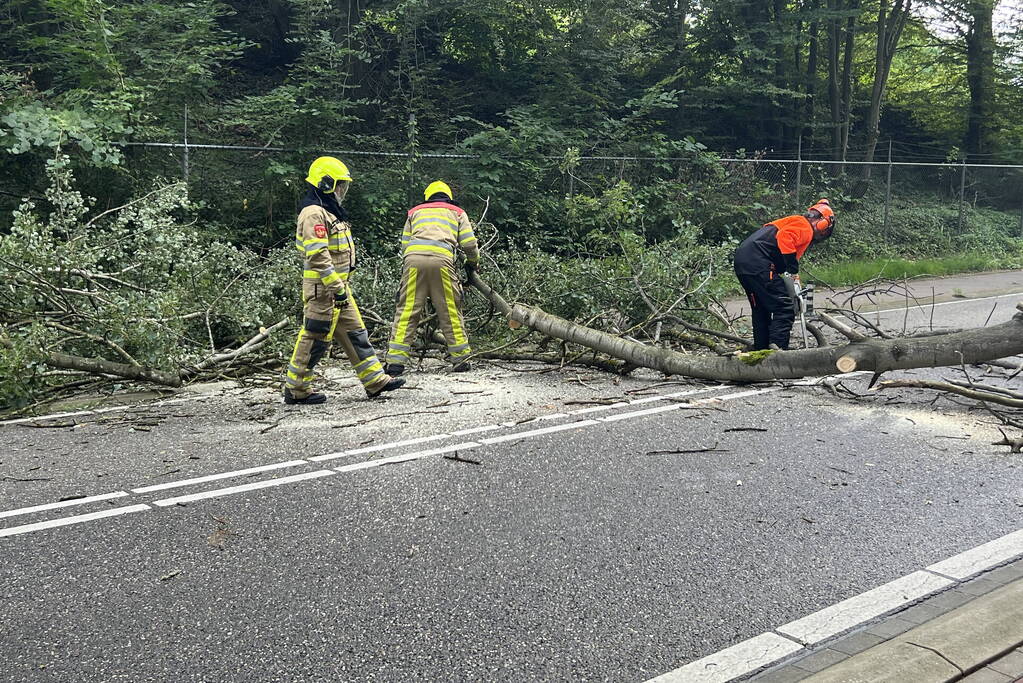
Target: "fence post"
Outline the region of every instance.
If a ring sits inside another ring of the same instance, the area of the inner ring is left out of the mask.
[[[797,171],[796,182],[795,205],[800,206],[802,170],[802,160],[801,155],[802,141],[802,137],[801,133],[798,139],[797,154]]]
[[[889,241],[889,225],[890,211],[891,191],[892,169],[892,141],[890,138],[888,150],[888,159],[886,183],[886,192],[884,212],[884,217],[883,232],[886,243]]]
[[[183,170],[184,180],[187,188],[189,181],[189,161],[188,138],[188,106],[185,102],[184,109],[183,142]]]
[[[410,206],[416,204],[415,198],[416,194],[415,181],[416,149],[416,117],[414,112],[410,112],[408,116],[408,142],[407,183],[407,200]]]
[[[959,212],[959,230],[961,234],[964,228],[965,214],[965,195],[966,173],[966,161],[964,157],[961,163],[961,176],[960,189]]]

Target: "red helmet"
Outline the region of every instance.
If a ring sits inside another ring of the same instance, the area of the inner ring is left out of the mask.
[[[815,212],[821,216],[817,219],[810,218],[814,233],[815,239],[820,240],[829,238],[832,234],[835,223],[835,215],[828,199],[822,198],[808,209],[807,213]]]

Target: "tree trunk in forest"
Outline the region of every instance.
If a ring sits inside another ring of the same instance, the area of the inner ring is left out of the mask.
[[[817,87],[817,73],[819,57],[819,44],[820,24],[816,14],[820,7],[820,0],[811,0],[809,8],[815,13],[813,19],[809,25],[809,43],[807,63],[805,74],[805,87],[807,96],[803,118],[804,124],[802,130],[802,137],[807,140],[812,140],[815,118]],[[797,47],[796,54],[801,52]],[[797,61],[797,73],[799,70]]]
[[[842,129],[842,105],[839,86],[839,57],[840,53],[839,28],[839,19],[833,16],[828,19],[828,81],[829,103],[831,121],[832,158],[837,159],[841,158]],[[828,8],[830,12],[835,12],[841,7],[840,0],[828,0]]]
[[[579,325],[531,306],[513,305],[509,317],[545,335],[584,346],[635,365],[674,375],[723,381],[753,382],[830,375],[836,372],[869,371],[875,372],[924,367],[958,366],[962,363],[976,363],[1023,353],[1023,309],[1010,320],[999,325],[932,337],[859,341],[836,347],[776,352],[755,352],[738,356],[719,357],[687,355],[659,347],[647,346]]]
[[[967,7],[970,19],[970,25],[965,37],[967,56],[967,78],[970,94],[970,102],[965,143],[968,158],[979,157],[989,152],[994,108],[994,94],[995,84],[994,61],[995,42],[993,32],[993,14],[996,0],[968,0]]]
[[[843,64],[841,94],[843,108],[841,128],[842,132],[840,157],[843,162],[848,159],[848,153],[852,111],[852,74],[854,62],[855,46],[855,38],[857,17],[860,7],[860,0],[851,0],[848,7],[851,13],[846,22],[844,59]],[[844,175],[845,169],[844,164],[841,171]]]
[[[871,97],[870,110],[867,121],[866,151],[863,159],[866,163],[863,167],[862,176],[863,182],[870,181],[872,167],[869,163],[873,161],[879,134],[879,124],[881,109],[885,96],[887,83],[895,53],[912,5],[912,0],[895,0],[890,9],[888,0],[880,0],[877,23],[877,39],[875,57],[875,71]]]

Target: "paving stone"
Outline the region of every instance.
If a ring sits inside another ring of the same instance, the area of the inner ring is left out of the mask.
[[[925,604],[937,607],[944,610],[950,610],[959,607],[976,597],[963,592],[956,589],[952,589],[944,592],[925,601]]]
[[[915,624],[922,624],[939,616],[948,611],[948,609],[925,602],[898,613],[896,617]]]
[[[795,683],[803,680],[809,676],[810,672],[791,666],[786,666],[779,669],[764,673],[749,680],[759,683]]]
[[[1023,577],[1023,563],[1017,562],[994,570],[984,575],[982,578],[1003,584]]]
[[[828,648],[814,652],[807,656],[793,662],[793,667],[804,670],[807,674],[819,672],[842,661],[846,660],[850,655]]]
[[[832,649],[850,655],[859,653],[884,641],[885,639],[877,635],[869,633],[866,631],[860,631],[840,639],[829,646]]]
[[[962,683],[1012,683],[1015,679],[995,671],[986,667],[962,679]]]
[[[989,664],[988,667],[998,672],[1014,678],[1023,676],[1023,652],[1016,650]]]
[[[875,635],[885,639],[892,638],[906,632],[918,624],[897,617],[893,617],[885,620],[867,629],[867,633]]]
[[[958,591],[975,596],[981,596],[999,587],[1004,584],[984,578],[968,582],[957,587]]]

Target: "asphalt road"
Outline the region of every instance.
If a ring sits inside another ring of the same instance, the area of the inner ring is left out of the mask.
[[[469,396],[421,382],[414,412],[400,397],[372,407],[381,420],[333,430],[358,421],[362,404],[341,402],[324,415],[271,407],[248,391],[136,412],[150,416],[103,423],[95,415],[76,428],[4,426],[0,433],[10,449],[0,460],[0,472],[18,475],[1,483],[0,530],[130,507],[136,512],[0,537],[0,680],[644,680],[1020,528],[1020,458],[988,444],[996,433],[986,417],[944,401],[938,410],[908,391],[849,400],[820,387],[655,387],[658,392],[703,391],[662,401],[651,393],[623,393],[656,382],[653,378],[618,385],[590,376],[571,383],[546,375],[476,373],[461,390],[497,394],[495,386],[530,385],[480,409],[421,411],[436,398]],[[313,477],[257,490],[161,506],[170,498],[305,475]],[[124,493],[116,498],[3,518],[2,513],[71,496]],[[150,491],[134,489],[297,460],[286,468]],[[938,307],[944,320],[986,317],[990,301]],[[387,465],[388,458],[461,444],[465,447]],[[312,462],[302,458],[376,447],[383,449]],[[643,404],[606,406],[607,398],[642,397]],[[388,447],[386,443],[442,434],[433,441]],[[865,378],[844,379],[844,386],[862,391]],[[407,412],[405,425],[384,417]],[[513,424],[536,415],[550,419]]]

